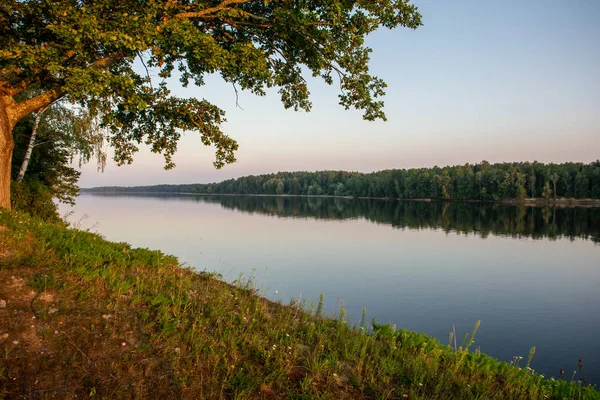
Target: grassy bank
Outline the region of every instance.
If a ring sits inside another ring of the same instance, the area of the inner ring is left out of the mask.
[[[516,360],[512,366],[471,350],[472,335],[456,346],[441,345],[428,336],[380,325],[371,332],[371,323],[352,328],[345,322],[344,314],[323,318],[320,304],[305,305],[304,311],[295,305],[284,306],[257,296],[248,281],[230,285],[207,273],[197,273],[180,267],[177,260],[158,251],[131,248],[127,244],[109,242],[94,234],[40,221],[27,215],[6,212],[0,213],[0,301],[0,339],[0,399],[37,398],[118,398],[359,399],[363,398],[382,399],[600,399],[600,393],[569,376],[562,380],[547,380],[527,368],[528,360]]]

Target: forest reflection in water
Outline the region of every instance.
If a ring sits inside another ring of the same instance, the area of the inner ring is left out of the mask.
[[[255,213],[286,218],[307,218],[333,220],[364,219],[371,222],[404,229],[433,229],[466,234],[475,234],[483,238],[491,234],[518,238],[527,237],[538,239],[581,238],[600,243],[600,208],[584,207],[555,207],[472,202],[402,201],[395,200],[292,196],[193,195],[145,194],[112,194],[106,196],[143,197],[169,198],[175,196],[181,201],[213,203],[219,204],[224,208],[251,214]]]

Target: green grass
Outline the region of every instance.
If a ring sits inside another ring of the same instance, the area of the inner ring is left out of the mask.
[[[350,399],[600,399],[600,394],[592,387],[568,380],[547,380],[515,361],[511,365],[470,350],[477,327],[461,346],[445,345],[426,335],[365,322],[365,315],[358,326],[350,326],[345,320],[343,308],[336,316],[322,317],[322,299],[316,304],[283,306],[258,296],[250,281],[227,284],[211,273],[198,273],[180,266],[176,258],[150,249],[132,249],[128,244],[110,242],[95,234],[41,221],[25,214],[4,212],[0,213],[0,224],[9,228],[0,233],[0,241],[9,252],[0,258],[0,276],[22,276],[40,299],[43,293],[52,294],[58,312],[50,314],[51,307],[36,298],[31,307],[38,315],[36,330],[51,357],[32,356],[27,358],[10,349],[10,343],[0,344],[0,398],[42,398],[57,394],[61,397],[127,398]],[[36,369],[37,384],[23,374],[32,362]],[[24,377],[18,382],[11,380],[12,375]]]

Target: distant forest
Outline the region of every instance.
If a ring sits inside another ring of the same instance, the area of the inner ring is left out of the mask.
[[[159,192],[211,194],[317,195],[410,199],[463,200],[479,200],[488,201],[510,199],[541,198],[549,200],[557,198],[600,199],[600,160],[589,164],[579,163],[547,164],[537,162],[501,163],[491,164],[483,160],[479,164],[415,169],[398,169],[367,173],[338,171],[296,172],[282,172],[227,180],[219,183],[125,187],[104,187],[82,190],[89,192]]]

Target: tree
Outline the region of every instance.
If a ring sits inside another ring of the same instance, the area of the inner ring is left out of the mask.
[[[18,121],[62,97],[85,108],[108,129],[109,141],[115,149],[115,160],[120,164],[131,163],[140,143],[148,143],[153,151],[164,154],[167,169],[174,166],[172,159],[182,130],[198,131],[202,136],[202,143],[215,146],[216,168],[235,161],[237,142],[223,133],[220,127],[225,112],[204,99],[184,99],[171,95],[164,80],[177,68],[182,84],[203,85],[205,75],[218,72],[226,82],[259,95],[266,95],[265,88],[278,87],[285,108],[310,110],[309,90],[302,74],[302,66],[331,85],[337,77],[340,87],[340,103],[343,107],[363,110],[365,120],[385,119],[380,99],[386,86],[381,79],[370,75],[368,65],[370,49],[364,45],[365,36],[380,27],[393,28],[400,26],[416,29],[422,22],[417,8],[406,0],[308,0],[304,2],[274,0],[198,0],[193,2],[173,0],[47,0],[4,0],[0,7],[0,207],[10,207],[10,167],[13,147],[12,130]],[[147,68],[157,69],[161,82],[153,82],[148,74],[138,73],[133,65],[136,59]],[[40,88],[40,94],[18,101],[15,97],[34,85]]]
[[[516,168],[512,168],[510,172],[506,172],[504,179],[500,185],[499,188],[501,198],[512,198],[521,200],[526,197],[526,191],[524,186],[526,179],[526,174],[519,172]]]
[[[301,192],[301,187],[299,179],[296,177],[295,176],[292,180],[291,190],[291,194],[295,195],[299,195]]]
[[[15,148],[13,152],[13,170],[15,157],[22,162],[14,180],[21,181],[24,177],[27,170],[34,150],[40,146],[53,146],[61,149],[72,160],[76,155],[79,159],[79,164],[88,163],[92,157],[97,159],[99,169],[104,168],[106,157],[103,146],[104,144],[102,131],[95,126],[94,121],[84,110],[68,107],[61,102],[56,102],[50,106],[42,109],[35,113],[35,118],[31,115],[20,121],[17,125],[21,124],[19,131],[15,136]],[[17,146],[17,142],[21,142],[21,146]],[[13,132],[17,131],[16,127]]]
[[[550,187],[549,181],[544,184],[542,195],[543,198],[548,201],[552,196],[552,190]]]
[[[40,122],[42,118],[43,113],[47,110],[47,107],[44,107],[37,112],[31,134],[28,140],[25,153],[19,171],[16,181],[20,181],[23,179],[31,158],[31,155],[35,146],[37,138],[37,134]]]
[[[275,193],[279,195],[281,195],[285,193],[284,188],[284,182],[280,180],[278,180],[277,183]]]
[[[452,187],[452,178],[446,174],[441,175],[435,175],[435,179],[440,188],[440,193],[441,199],[446,200],[453,198],[452,190],[451,185]],[[437,198],[437,195],[432,197]]]
[[[576,176],[575,181],[575,197],[580,198],[584,198],[588,197],[589,189],[589,179],[585,171],[579,171]]]
[[[44,219],[58,219],[56,200],[66,203],[73,204],[79,189],[76,184],[80,173],[69,165],[71,157],[70,152],[60,140],[37,142],[38,146],[30,146],[32,133],[38,120],[32,116],[28,116],[17,124],[14,130],[15,150],[15,157],[13,157],[11,190],[13,194],[11,200],[11,204],[14,208],[27,211]],[[47,125],[43,123],[39,130],[42,137],[46,133]],[[24,160],[27,160],[27,168],[24,172]],[[23,177],[19,176],[23,170]]]
[[[557,196],[557,183],[560,178],[560,177],[557,173],[553,173],[549,178],[553,183],[553,190],[555,200]]]
[[[80,173],[69,165],[77,155],[80,164],[89,161],[92,157],[96,157],[100,168],[104,167],[105,155],[103,149],[103,135],[95,126],[91,117],[81,110],[57,102],[19,121],[13,130],[13,138],[15,145],[12,160],[11,204],[13,208],[24,210],[45,219],[59,219],[56,200],[73,205],[79,190],[77,183]]]
[[[532,169],[527,180],[530,192],[530,197],[535,198],[536,196],[536,178],[535,171]]]

